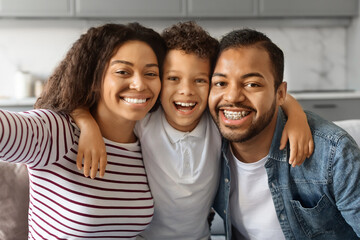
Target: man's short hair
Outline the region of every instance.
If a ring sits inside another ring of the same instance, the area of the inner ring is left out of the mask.
[[[275,44],[264,34],[258,31],[251,29],[246,28],[239,30],[235,30],[229,33],[222,38],[220,42],[220,46],[219,55],[224,51],[231,48],[261,47],[269,54],[270,60],[273,66],[274,75],[274,79],[275,91],[283,81],[284,63],[284,55],[282,50]]]

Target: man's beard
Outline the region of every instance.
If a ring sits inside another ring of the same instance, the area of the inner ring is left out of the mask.
[[[275,113],[276,107],[276,101],[274,100],[270,109],[263,115],[258,119],[253,121],[251,125],[247,130],[246,132],[242,134],[238,134],[235,132],[237,128],[237,126],[220,126],[219,121],[219,110],[217,110],[217,118],[215,122],[216,122],[223,137],[231,142],[239,142],[239,143],[248,141],[257,135],[269,125]],[[234,129],[234,131],[229,131],[229,129]],[[226,128],[227,129],[222,129],[222,128]]]

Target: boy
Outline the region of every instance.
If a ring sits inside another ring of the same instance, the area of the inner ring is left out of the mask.
[[[153,219],[149,227],[143,232],[142,237],[146,239],[209,239],[210,233],[207,219],[218,185],[219,177],[221,145],[221,138],[217,128],[206,109],[212,69],[217,56],[218,42],[200,27],[193,22],[186,22],[177,24],[165,30],[162,35],[167,44],[168,50],[163,69],[161,100],[162,107],[155,112],[150,114],[136,125],[136,133],[141,142],[144,161],[150,187],[154,198],[155,208]],[[300,106],[291,112],[292,116],[304,114]],[[305,119],[299,129],[298,123],[294,124],[298,130],[297,134],[302,134],[306,121]],[[97,170],[97,161],[92,169],[92,178]],[[80,169],[83,155],[79,152],[78,157]],[[91,137],[84,136],[85,139],[93,139],[92,134]],[[84,126],[82,134],[86,134],[85,129],[86,125]],[[86,127],[87,132],[92,128]],[[91,142],[89,146],[95,146]],[[89,171],[87,166],[85,173]],[[79,116],[77,121],[82,120]],[[290,107],[294,107],[292,102]],[[99,142],[100,137],[96,137]]]

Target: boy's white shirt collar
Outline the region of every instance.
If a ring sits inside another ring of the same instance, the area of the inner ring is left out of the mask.
[[[165,113],[162,108],[162,118],[161,116],[163,126],[164,126],[165,131],[171,142],[173,144],[179,141],[185,137],[188,136],[199,138],[203,137],[205,135],[206,127],[206,117],[207,113],[205,111],[202,116],[200,121],[196,127],[190,132],[183,132],[176,129],[171,126],[166,119],[165,114]]]

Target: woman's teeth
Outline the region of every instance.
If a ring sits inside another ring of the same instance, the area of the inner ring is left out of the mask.
[[[191,103],[179,102],[175,102],[176,105],[183,107],[192,107],[196,105],[196,103]]]
[[[243,111],[234,111],[224,110],[224,114],[227,119],[234,120],[238,120],[248,115],[251,112]]]
[[[140,104],[145,103],[146,101],[146,99],[131,98],[123,98],[124,100],[125,101],[129,103]]]

